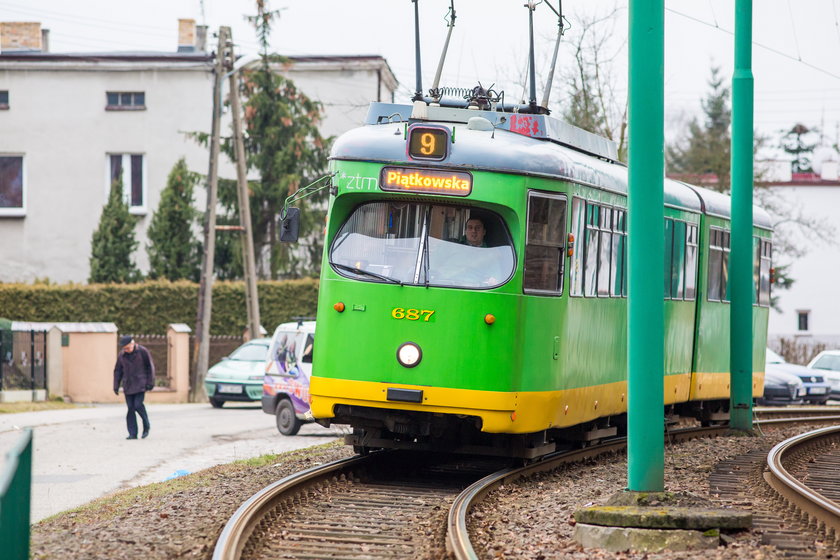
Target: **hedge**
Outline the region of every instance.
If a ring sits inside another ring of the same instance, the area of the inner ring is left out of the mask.
[[[197,309],[198,284],[186,281],[172,282],[163,280],[132,284],[48,285],[0,284],[0,317],[20,321],[51,322],[114,322],[123,333],[164,334],[169,323],[185,323],[194,329]],[[263,281],[258,283],[261,323],[270,334],[279,323],[289,321],[296,317],[314,317],[316,312],[318,284],[316,278],[285,281]],[[211,335],[241,335],[247,326],[244,282],[214,282]]]

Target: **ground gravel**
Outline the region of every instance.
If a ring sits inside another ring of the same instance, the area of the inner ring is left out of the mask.
[[[173,480],[124,491],[96,501],[81,508],[46,519],[32,527],[31,556],[36,559],[138,559],[149,560],[183,558],[211,559],[217,538],[228,519],[245,500],[270,483],[301,470],[353,455],[352,449],[337,442],[280,455],[215,467]]]
[[[226,522],[242,502],[268,484],[297,471],[353,455],[349,447],[334,443],[285,454],[215,467],[173,480],[124,491],[43,521],[32,527],[32,557],[38,559],[157,559],[190,558],[210,559],[218,536]],[[580,559],[603,558],[638,559],[774,559],[784,557],[772,547],[761,545],[760,531],[746,531],[732,535],[727,545],[712,551],[650,554],[612,553],[581,548],[571,540],[575,509],[600,503],[626,486],[626,460],[622,453],[568,467],[501,488],[473,510],[469,521],[472,541],[480,558]],[[757,437],[729,437],[699,440],[666,447],[665,481],[668,491],[685,492],[722,503],[720,497],[709,493],[708,476],[718,462],[774,443],[811,428],[798,427],[768,430]]]
[[[760,544],[762,534],[760,530],[744,531],[727,536],[727,544],[716,549],[692,552],[634,553],[613,553],[596,549],[584,549],[572,540],[574,528],[574,512],[580,508],[604,503],[609,497],[622,491],[627,485],[627,466],[625,453],[564,467],[551,473],[536,475],[530,479],[506,486],[491,494],[489,498],[474,508],[468,521],[472,543],[480,559],[582,559],[604,558],[665,560],[678,559],[770,559],[785,558],[775,547]],[[754,449],[770,448],[776,443],[793,435],[824,426],[799,426],[766,430],[756,437],[738,436],[695,440],[674,445],[666,445],[665,466],[665,486],[667,491],[690,494],[711,501],[715,506],[728,507],[733,505],[720,496],[709,492],[709,475],[720,461],[745,454]],[[819,551],[815,557],[833,558],[831,551]],[[750,509],[750,500],[736,505],[744,509]]]

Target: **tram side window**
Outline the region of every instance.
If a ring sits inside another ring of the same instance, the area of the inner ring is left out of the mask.
[[[574,198],[572,206],[572,232],[575,242],[573,253],[570,263],[570,294],[573,296],[579,296],[583,295],[584,262],[585,238],[585,215],[586,205],[585,201],[579,198]]]
[[[626,252],[626,210],[617,208],[613,212],[611,268],[610,295],[619,297],[626,294],[625,262]]]
[[[599,238],[599,246],[598,285],[597,291],[599,296],[610,296],[610,281],[612,233],[611,232],[613,209],[608,207],[601,207],[599,226],[600,231]]]
[[[760,264],[758,289],[759,293],[759,306],[770,306],[771,300],[771,288],[770,275],[772,259],[772,245],[770,241],[765,240],[761,240],[761,247]]]
[[[696,283],[695,279],[696,269],[697,247],[696,237],[697,226],[683,221],[665,218],[665,278],[664,282],[665,298],[675,300],[691,300],[695,299]]]
[[[685,271],[685,287],[684,296],[686,300],[694,300],[696,297],[696,278],[698,247],[698,229],[696,225],[692,224],[687,224],[686,233],[686,248]]]
[[[668,217],[664,221],[664,298],[669,300],[672,296],[671,287],[672,285],[671,280],[673,265],[672,259],[673,257],[673,244],[674,240],[673,227],[674,221]]]
[[[558,294],[562,292],[564,254],[565,246],[566,200],[562,197],[531,193],[529,198],[527,235],[524,268],[524,291]]]
[[[587,203],[586,213],[585,252],[584,275],[584,296],[597,296],[597,290],[599,243],[600,236],[599,225],[600,208],[597,204]]]
[[[708,275],[708,299],[711,301],[729,301],[728,284],[728,264],[730,248],[730,235],[729,231],[716,228],[710,228],[709,268]]]

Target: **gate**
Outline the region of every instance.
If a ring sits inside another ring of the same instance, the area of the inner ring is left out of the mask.
[[[25,331],[0,330],[0,391],[7,390],[31,390],[42,389],[47,390],[48,386],[47,371],[47,332],[31,330]]]

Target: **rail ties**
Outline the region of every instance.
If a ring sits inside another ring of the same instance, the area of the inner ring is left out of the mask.
[[[332,469],[324,477],[312,476],[301,485],[288,486],[287,491],[270,498],[253,520],[232,520],[227,524],[251,527],[231,541],[240,541],[241,555],[219,550],[225,546],[221,537],[214,558],[272,559],[277,558],[316,559],[335,559],[445,557],[444,536],[446,514],[453,499],[463,488],[478,478],[505,465],[506,461],[423,455],[401,452],[372,453],[366,460],[353,462],[348,468]]]
[[[837,470],[840,465],[840,454],[837,449],[840,442],[840,425],[807,432],[784,441],[774,447],[767,456],[768,471],[763,475],[768,484],[772,487],[803,526],[823,536],[824,541],[837,547],[840,542],[840,507],[836,477]]]

